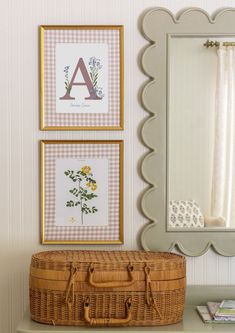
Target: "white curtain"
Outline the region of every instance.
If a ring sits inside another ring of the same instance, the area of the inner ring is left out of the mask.
[[[212,190],[211,215],[215,217],[224,217],[226,221],[226,227],[235,227],[235,137],[235,83],[235,47],[231,46],[225,47],[221,46],[218,50],[217,78],[215,112],[215,129],[214,152],[212,179]]]

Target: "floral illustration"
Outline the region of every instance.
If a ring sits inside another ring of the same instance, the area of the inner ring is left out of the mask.
[[[69,82],[70,84],[69,79],[69,70],[70,66],[66,66],[64,67],[65,79],[65,83],[64,81],[65,85],[66,91],[70,92],[69,87]]]
[[[102,99],[104,97],[103,90],[102,88],[97,86],[98,76],[99,72],[102,67],[100,59],[98,59],[94,56],[89,59],[90,76],[97,96]]]
[[[70,217],[69,220],[70,223],[75,223],[76,222],[76,218],[72,217]]]
[[[92,169],[88,166],[85,166],[81,168],[81,171],[86,174],[89,174],[91,170]]]
[[[95,178],[94,180],[93,175],[91,172],[91,167],[85,164],[79,171],[67,170],[63,173],[68,177],[75,183],[77,183],[77,187],[74,187],[68,191],[75,197],[74,200],[70,200],[66,202],[66,207],[73,207],[77,206],[80,208],[81,220],[82,226],[84,222],[84,214],[92,214],[97,212],[98,210],[95,206],[89,207],[86,203],[99,196],[94,193],[97,188],[97,184]]]

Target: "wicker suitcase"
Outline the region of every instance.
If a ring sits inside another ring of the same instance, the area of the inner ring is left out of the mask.
[[[31,318],[38,322],[56,325],[92,326],[148,326],[172,324],[182,320],[185,297],[185,258],[176,254],[139,251],[68,251],[52,251],[37,253],[32,256],[30,271],[30,304]]]

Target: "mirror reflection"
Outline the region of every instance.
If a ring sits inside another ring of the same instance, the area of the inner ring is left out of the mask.
[[[167,193],[168,229],[176,228],[185,230],[199,228],[203,230],[227,228],[235,228],[235,104],[235,36],[208,36],[170,35],[168,42],[168,92],[167,125],[167,166],[168,170],[167,183]]]

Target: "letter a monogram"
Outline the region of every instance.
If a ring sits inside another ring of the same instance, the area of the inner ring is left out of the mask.
[[[59,100],[74,100],[75,98],[70,96],[70,93],[73,86],[86,86],[88,90],[89,94],[89,97],[85,97],[85,100],[100,100],[101,98],[97,96],[95,89],[88,73],[84,62],[83,59],[84,58],[79,58],[79,60],[76,67],[68,87],[64,96],[59,98],[61,99]],[[84,82],[74,82],[75,80],[75,78],[79,69],[80,69],[82,75],[84,79]]]

